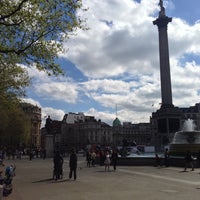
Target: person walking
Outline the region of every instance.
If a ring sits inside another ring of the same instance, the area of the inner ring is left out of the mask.
[[[92,158],[91,157],[91,152],[89,151],[87,151],[86,158],[87,163],[87,167],[90,167]]]
[[[72,174],[74,176],[74,180],[76,180],[77,176],[76,172],[77,168],[77,156],[74,149],[71,151],[71,153],[69,163],[70,170],[69,175],[69,179],[73,178],[72,177]]]
[[[118,157],[118,153],[116,149],[114,149],[112,155],[111,156],[114,172],[116,169]]]
[[[157,153],[155,155],[156,167],[161,167],[161,159]]]
[[[193,158],[191,152],[188,150],[185,155],[185,166],[184,171],[187,171],[187,169],[189,166],[193,169],[191,170],[194,171],[194,167]]]
[[[169,167],[169,151],[167,147],[165,150],[164,157],[164,161],[165,167]]]

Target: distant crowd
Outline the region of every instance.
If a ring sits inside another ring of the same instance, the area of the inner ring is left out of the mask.
[[[25,148],[22,150],[23,149],[7,148],[3,148],[1,149],[0,150],[0,165],[3,161],[3,160],[7,158],[8,160],[13,159],[11,160],[17,159],[21,159],[23,155],[24,156],[29,156],[29,158],[30,160],[34,158],[41,158],[45,159],[46,157],[46,149],[40,149],[36,148],[28,149],[30,148]]]
[[[91,150],[87,150],[86,155],[86,163],[87,167],[94,167],[97,165],[97,161],[100,166],[104,165],[105,167],[105,171],[110,171],[110,165],[113,165],[113,168],[114,172],[117,168],[118,152],[115,148],[114,150],[109,149],[111,150],[106,149],[106,150],[98,152],[92,149]],[[56,151],[53,160],[54,164],[53,175],[53,179],[58,180],[63,178],[63,159],[62,154],[58,151]],[[72,179],[72,177],[75,181],[77,178],[77,162],[78,158],[75,149],[72,149],[69,156],[69,179]]]

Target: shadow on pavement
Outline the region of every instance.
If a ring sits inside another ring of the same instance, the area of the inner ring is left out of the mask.
[[[62,179],[56,180],[52,178],[50,178],[41,180],[31,182],[34,183],[40,183],[44,182],[49,183],[57,183],[71,181],[68,179]]]

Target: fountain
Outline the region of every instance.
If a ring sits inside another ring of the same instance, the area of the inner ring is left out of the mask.
[[[200,150],[200,131],[195,130],[195,128],[196,128],[194,123],[193,120],[189,119],[185,121],[183,126],[183,130],[181,131],[176,132],[172,141],[170,145],[170,154],[176,156],[182,156],[186,153],[185,152],[189,150],[192,154],[197,154]]]

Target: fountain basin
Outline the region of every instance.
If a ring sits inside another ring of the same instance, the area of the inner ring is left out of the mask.
[[[170,147],[170,155],[177,156],[184,156],[186,152],[186,151],[190,151],[191,153],[196,155],[200,150],[200,144],[171,144]]]
[[[170,155],[177,156],[184,156],[186,151],[190,151],[193,155],[196,155],[200,150],[200,131],[180,131],[175,133],[174,137],[169,149]]]

